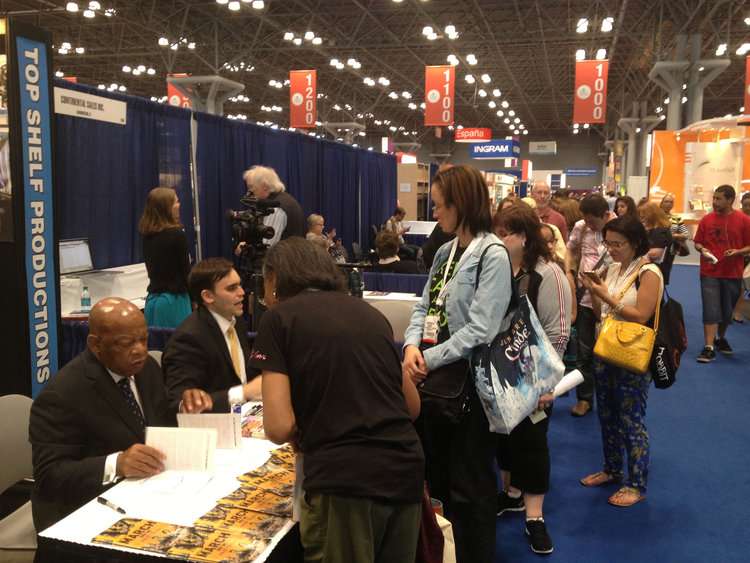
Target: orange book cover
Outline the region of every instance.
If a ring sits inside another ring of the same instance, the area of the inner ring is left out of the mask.
[[[270,491],[281,496],[287,497],[292,495],[295,477],[295,473],[283,470],[269,462],[263,466],[245,474],[238,476],[237,479],[249,486],[259,488]]]
[[[291,517],[293,499],[290,497],[283,497],[267,490],[251,487],[247,485],[243,485],[236,490],[218,501],[219,505],[229,505],[234,507],[247,509],[269,514],[287,517]]]
[[[248,537],[271,539],[287,522],[288,518],[235,507],[226,505],[218,505],[195,521],[194,526],[203,527],[228,529],[245,533]]]
[[[173,558],[186,559],[193,561],[216,562],[238,562],[253,561],[265,550],[269,543],[267,539],[252,538],[241,532],[225,529],[199,528],[193,528],[193,537],[195,541],[191,544],[175,545],[168,551],[168,556]]]
[[[190,528],[156,521],[131,518],[123,518],[93,538],[92,543],[109,544],[141,550],[166,554],[173,545],[189,534]]]
[[[270,451],[271,456],[268,461],[273,464],[289,471],[294,472],[295,470],[295,461],[296,455],[293,450],[291,445],[287,444],[286,446]]]

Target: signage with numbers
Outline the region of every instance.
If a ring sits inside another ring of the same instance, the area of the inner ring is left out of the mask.
[[[290,127],[301,128],[306,129],[315,127],[316,119],[316,103],[317,99],[316,86],[316,70],[297,70],[295,71],[290,71]]]
[[[454,102],[455,68],[450,65],[425,67],[425,126],[447,126],[453,124],[454,116]]]
[[[607,82],[608,74],[608,60],[588,60],[584,61],[577,61],[576,67],[573,123],[603,123],[606,119]]]

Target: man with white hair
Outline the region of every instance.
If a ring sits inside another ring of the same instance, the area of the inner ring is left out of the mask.
[[[551,196],[551,190],[549,185],[544,181],[537,181],[533,186],[530,195],[536,202],[536,211],[539,218],[543,223],[554,225],[560,232],[563,238],[563,242],[567,243],[568,237],[568,231],[567,224],[564,217],[560,213],[549,207],[549,203]]]
[[[296,199],[285,191],[285,187],[274,170],[269,167],[257,165],[243,172],[243,178],[246,182],[248,190],[255,197],[279,202],[281,207],[273,208],[274,212],[264,218],[264,225],[274,228],[274,237],[265,240],[268,245],[272,246],[281,240],[293,236],[305,236],[305,220],[300,206]]]

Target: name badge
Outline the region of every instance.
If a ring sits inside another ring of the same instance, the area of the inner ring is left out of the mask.
[[[437,339],[439,330],[439,315],[427,315],[425,318],[425,322],[422,341],[429,344],[433,344],[437,343]]]

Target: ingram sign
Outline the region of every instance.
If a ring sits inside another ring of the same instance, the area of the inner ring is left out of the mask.
[[[471,145],[470,157],[476,159],[518,158],[520,154],[520,142],[513,140],[494,140],[489,142],[477,143]]]

